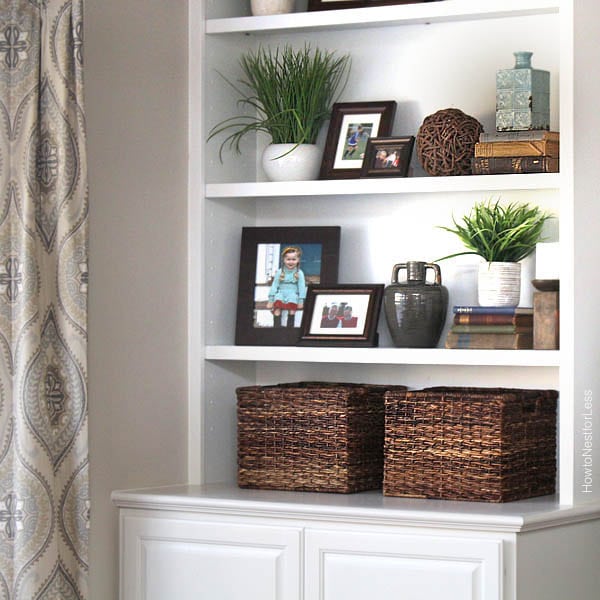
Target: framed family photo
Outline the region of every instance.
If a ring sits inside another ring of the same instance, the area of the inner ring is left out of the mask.
[[[375,347],[378,343],[377,327],[379,318],[384,287],[382,284],[351,284],[353,285],[315,286],[309,287],[302,324],[299,345],[316,346],[358,346]]]
[[[361,173],[361,177],[407,177],[415,140],[414,136],[406,136],[404,137],[386,137],[370,138],[367,143],[366,151]]]
[[[339,103],[333,104],[331,119],[328,131],[320,174],[320,179],[360,178],[368,140],[370,137],[390,136],[396,109],[396,101],[376,101],[374,102]]]
[[[340,239],[340,227],[250,227],[242,229],[235,344],[240,345],[295,345],[298,340],[309,285],[332,285],[337,283]]]
[[[335,9],[352,8],[375,6],[382,6],[398,4],[407,4],[427,2],[437,1],[435,0],[308,0],[308,11],[315,11]]]

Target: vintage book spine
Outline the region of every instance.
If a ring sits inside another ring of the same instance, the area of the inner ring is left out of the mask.
[[[533,298],[534,320],[533,337],[534,349],[546,350],[559,349],[559,292],[534,292]]]
[[[518,156],[516,157],[475,157],[473,161],[472,173],[476,175],[483,174],[506,174],[529,173],[553,173],[559,171],[559,159],[551,157]]]
[[[464,305],[456,305],[452,307],[455,314],[483,314],[524,315],[533,315],[533,307],[516,307],[494,306]]]
[[[524,326],[533,327],[533,314],[496,314],[456,313],[453,320],[454,325],[501,325]]]
[[[457,333],[449,332],[446,339],[445,347],[451,349],[533,349],[533,335],[530,333],[517,333],[513,334],[499,333]]]
[[[526,140],[548,140],[559,141],[560,137],[560,133],[546,130],[529,130],[525,131],[514,131],[481,133],[479,137],[479,142],[517,141]]]
[[[475,157],[492,157],[545,156],[559,158],[560,145],[558,141],[548,140],[523,140],[521,141],[509,141],[487,142],[479,143],[475,144]]]
[[[474,325],[470,324],[462,325],[453,325],[450,330],[454,333],[528,333],[533,334],[533,322],[528,326],[519,326],[511,324],[505,325]]]

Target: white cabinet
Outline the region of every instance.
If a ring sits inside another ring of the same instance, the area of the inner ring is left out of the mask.
[[[300,577],[299,572],[301,541],[300,530],[296,528],[257,526],[246,524],[233,524],[217,520],[189,519],[188,515],[163,515],[150,513],[145,515],[123,515],[121,519],[121,598],[129,600],[197,600],[201,598],[217,598],[221,600],[300,600]]]
[[[449,536],[419,535],[401,535],[390,533],[377,533],[367,530],[361,532],[309,529],[306,533],[306,572],[305,597],[320,600],[363,600],[370,597],[379,600],[394,600],[398,598],[405,600],[502,600],[503,568],[502,539],[473,539]]]
[[[498,505],[386,498],[376,491],[350,495],[271,492],[239,489],[226,483],[201,486],[180,486],[113,493],[113,500],[120,508],[121,540],[121,600],[239,600],[443,600],[560,600],[597,597],[600,554],[600,505],[566,507],[544,498]]]

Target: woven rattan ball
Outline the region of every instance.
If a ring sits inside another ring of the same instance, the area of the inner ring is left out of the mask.
[[[464,113],[458,109],[450,108],[441,110],[425,118],[418,132],[416,142],[418,159],[426,172],[432,176],[465,175],[472,173],[472,161],[474,154],[474,148],[484,127],[474,118]]]

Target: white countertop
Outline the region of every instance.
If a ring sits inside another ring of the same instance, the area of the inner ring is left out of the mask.
[[[351,521],[355,523],[422,527],[427,526],[450,529],[520,532],[584,521],[600,519],[600,502],[572,505],[561,505],[555,496],[547,496],[506,503],[489,503],[386,497],[379,491],[345,494],[270,491],[241,489],[230,482],[202,485],[180,485],[132,490],[119,490],[112,493],[112,500],[119,508],[206,513],[240,516],[317,521]]]

